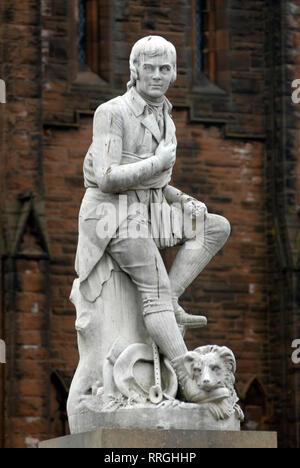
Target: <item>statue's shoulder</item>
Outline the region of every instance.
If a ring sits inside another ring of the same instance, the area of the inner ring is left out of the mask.
[[[122,118],[124,114],[124,110],[126,110],[126,100],[125,98],[126,94],[122,96],[118,96],[110,100],[99,105],[95,112],[95,116],[100,113],[103,113],[115,116],[116,117]]]

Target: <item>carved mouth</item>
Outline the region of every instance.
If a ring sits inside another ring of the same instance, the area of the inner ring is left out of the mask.
[[[231,395],[230,394],[229,390],[225,387],[220,387],[222,388],[212,389],[211,391],[207,392],[207,398],[201,401],[205,402],[211,402],[227,398]]]
[[[192,401],[198,403],[198,404],[214,402],[222,400],[227,398],[230,397],[230,390],[225,387],[218,387],[220,388],[216,388],[209,390],[211,391],[207,391],[202,388],[203,389],[194,389],[194,395],[192,399]]]

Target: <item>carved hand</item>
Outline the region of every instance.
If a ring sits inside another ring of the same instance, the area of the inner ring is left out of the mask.
[[[194,219],[199,216],[202,215],[206,215],[208,211],[206,206],[204,203],[197,200],[191,197],[185,196],[181,198],[181,201],[185,211],[185,213],[189,214]]]
[[[176,145],[172,143],[168,143],[167,144],[165,140],[162,140],[156,150],[155,154],[159,159],[162,165],[162,169],[165,170],[170,168],[175,164],[176,156]]]

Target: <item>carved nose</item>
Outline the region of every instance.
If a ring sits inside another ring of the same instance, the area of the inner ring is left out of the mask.
[[[202,385],[204,389],[204,390],[208,391],[211,387],[211,381],[209,377],[210,376],[204,375],[202,381]]]

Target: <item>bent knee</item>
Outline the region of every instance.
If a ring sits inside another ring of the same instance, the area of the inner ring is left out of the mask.
[[[220,229],[225,239],[226,241],[230,235],[231,231],[231,225],[227,218],[221,216],[220,225]]]
[[[158,279],[157,277],[157,286],[159,289],[159,296],[166,298],[170,298],[172,297],[171,286],[170,280],[168,275],[164,270]]]
[[[207,215],[208,227],[207,225],[208,230],[208,234],[217,237],[218,241],[223,244],[225,243],[230,235],[231,231],[231,226],[229,221],[225,217],[218,215],[213,214],[209,214]]]

